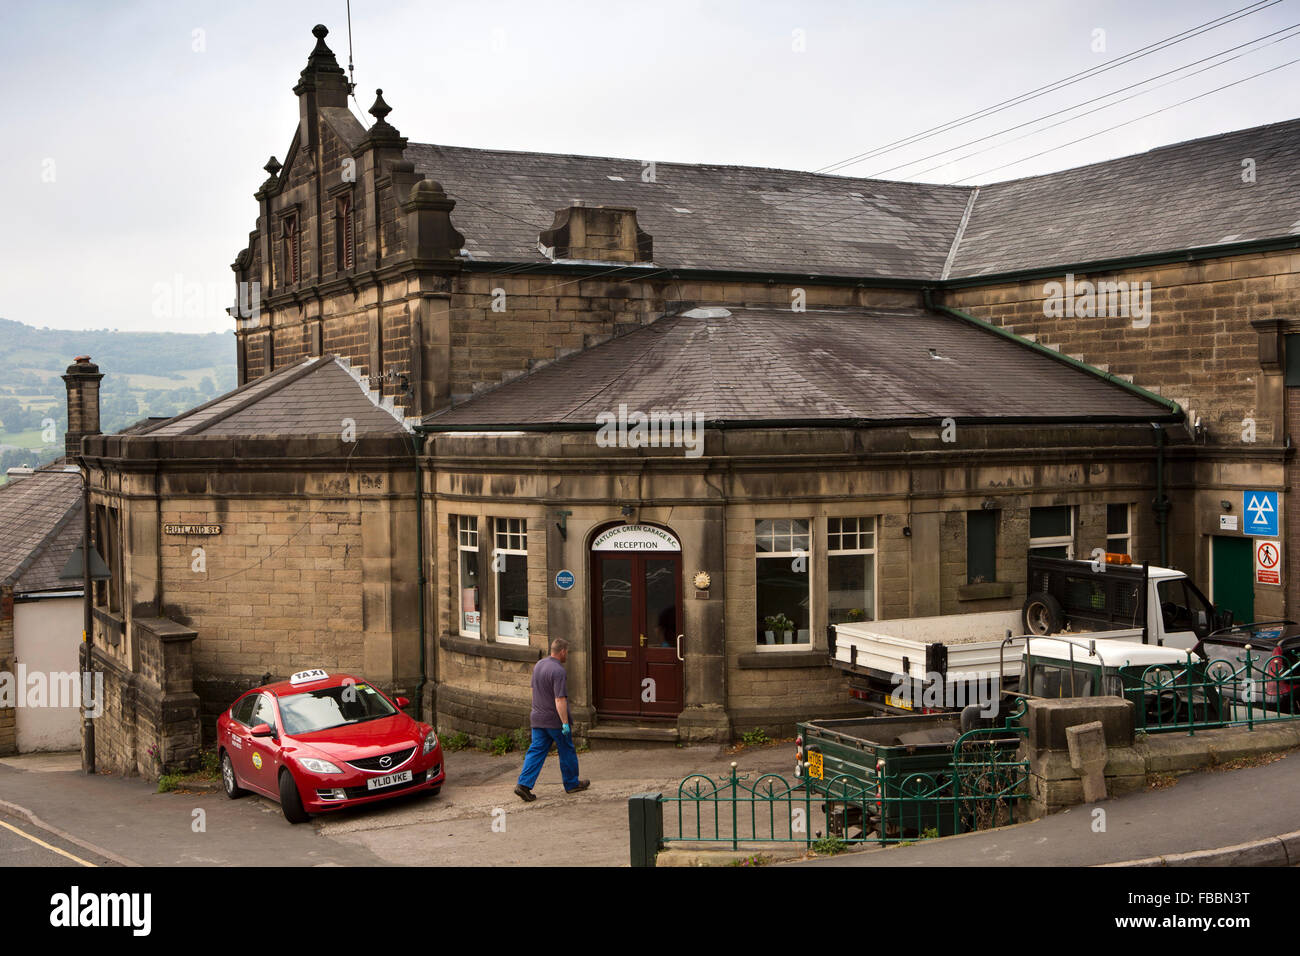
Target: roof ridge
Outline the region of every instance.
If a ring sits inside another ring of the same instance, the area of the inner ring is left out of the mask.
[[[296,367],[291,365],[250,380],[232,390],[217,396],[174,416],[167,417],[136,433],[131,437],[146,435],[169,424],[180,422],[204,410],[230,398],[258,386],[264,386],[268,384],[268,380],[277,375],[281,375]],[[149,420],[147,416],[140,421]]]
[[[984,188],[1020,183],[1032,180],[1043,180],[1066,173],[1090,169],[1170,150],[1246,134],[1256,133],[1271,128],[1300,124],[1300,117],[1231,130],[1160,145],[1144,150],[1125,154],[1094,162],[1068,167],[1050,172],[1018,177],[981,184]]]
[[[876,177],[859,177],[774,166],[760,166],[731,163],[655,161],[656,168],[677,167],[696,169],[741,170],[786,173],[842,181],[846,183],[881,183],[890,185],[930,189],[941,188],[964,192],[970,192],[974,187],[967,185],[884,179]],[[523,150],[430,143],[410,142],[407,148],[420,147],[438,150],[454,150],[472,153],[489,153],[522,156],[543,156],[566,159],[594,160],[625,163],[637,166],[647,161],[636,158],[560,152],[541,150]]]
[[[268,378],[274,378],[276,371],[253,381],[270,386],[236,403],[230,408],[223,411],[199,424],[182,430],[177,437],[197,434],[249,407],[265,398],[282,390],[289,384],[307,376],[326,364],[326,357],[310,357],[295,366],[291,365],[280,371],[285,374],[278,380],[268,383]]]

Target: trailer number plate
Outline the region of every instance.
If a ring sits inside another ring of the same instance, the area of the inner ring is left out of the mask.
[[[808,754],[808,773],[811,778],[819,779],[823,779],[824,771],[823,754],[819,752],[811,751]]]
[[[891,694],[886,696],[886,704],[890,706],[910,711],[914,708],[913,707],[911,700],[905,697],[897,696]]]

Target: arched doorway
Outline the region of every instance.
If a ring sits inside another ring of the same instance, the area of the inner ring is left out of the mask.
[[[680,542],[670,531],[655,525],[615,525],[599,532],[592,541],[591,550],[594,703],[599,716],[642,719],[676,719],[683,707],[683,621]]]

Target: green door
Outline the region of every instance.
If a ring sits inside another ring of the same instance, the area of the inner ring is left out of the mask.
[[[1213,594],[1211,598],[1218,610],[1232,609],[1235,623],[1249,623],[1254,621],[1254,562],[1253,539],[1244,537],[1217,537],[1212,537],[1212,562]]]

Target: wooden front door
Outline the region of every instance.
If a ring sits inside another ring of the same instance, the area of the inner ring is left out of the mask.
[[[597,712],[603,715],[638,718],[674,718],[681,712],[683,704],[682,673],[678,636],[682,634],[681,553],[664,552],[637,554],[592,552],[594,676]]]

